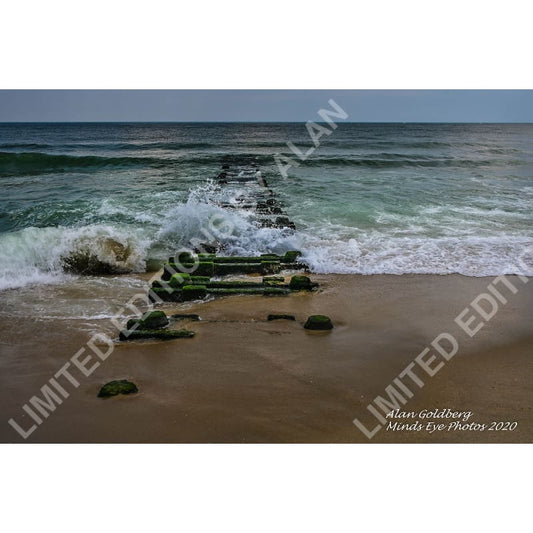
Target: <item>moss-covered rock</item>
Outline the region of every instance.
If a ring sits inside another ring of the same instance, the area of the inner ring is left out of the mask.
[[[187,330],[182,330],[156,329],[152,330],[146,329],[139,329],[135,330],[122,330],[119,335],[120,340],[154,339],[159,340],[170,340],[180,338],[189,338],[194,336],[194,332]]]
[[[184,251],[180,253],[174,258],[175,262],[179,264],[192,263],[194,263],[196,260],[195,256],[190,252],[188,251]]]
[[[261,262],[255,263],[215,263],[215,275],[220,276],[234,274],[242,274],[261,273]]]
[[[289,286],[291,290],[310,290],[316,285],[312,283],[309,276],[299,275],[292,276],[290,281]]]
[[[263,259],[262,257],[246,256],[222,256],[218,257],[215,257],[213,261],[216,263],[228,264],[243,263],[260,263]]]
[[[297,259],[302,255],[300,251],[291,250],[293,251],[288,251],[282,256],[281,261],[284,263],[292,263],[297,262]]]
[[[157,303],[161,301],[168,302],[177,302],[182,301],[181,295],[182,291],[180,289],[162,288],[152,288],[148,293],[148,297],[151,302]]]
[[[201,319],[199,315],[197,314],[174,314],[170,317],[176,320],[187,320],[200,321]]]
[[[292,315],[284,314],[269,314],[267,317],[267,321],[282,320],[289,320],[294,321],[295,319],[296,318]]]
[[[199,253],[198,256],[198,260],[201,262],[210,262],[217,258],[215,253]]]
[[[172,261],[173,262],[165,263],[163,266],[163,272],[161,278],[162,281],[166,281],[168,282],[174,274],[179,273],[182,271],[183,267],[181,267]]]
[[[313,315],[309,316],[304,326],[305,329],[314,330],[330,330],[334,327],[331,320],[328,316],[322,315]]]
[[[287,288],[271,287],[265,287],[263,291],[263,295],[265,296],[269,296],[286,295],[290,293],[290,290],[286,289]]]
[[[262,261],[261,264],[261,273],[264,274],[275,274],[279,272],[280,270],[280,262],[279,260],[277,261]]]
[[[169,321],[165,313],[159,310],[149,311],[143,314],[139,321],[139,328],[144,329],[159,329],[164,327],[168,325]]]
[[[211,279],[210,277],[206,276],[191,276],[190,279],[190,284],[197,285],[204,285],[209,283]]]
[[[136,385],[130,381],[123,379],[125,380],[116,380],[109,382],[102,386],[97,396],[100,397],[110,397],[115,396],[121,394],[128,394],[137,393],[138,389]]]
[[[282,283],[286,280],[283,279],[285,278],[281,276],[265,276],[267,277],[263,277],[263,283]]]
[[[126,328],[126,329],[130,330],[133,329],[137,329],[140,325],[140,320],[138,319],[130,319],[127,321]]]
[[[194,270],[190,271],[192,276],[199,276],[214,277],[214,263],[211,261],[200,261],[194,265],[190,265],[192,269],[195,266]]]
[[[205,298],[207,293],[205,285],[185,285],[182,289],[182,296],[184,301],[196,300]]]
[[[213,288],[231,288],[235,289],[256,288],[263,288],[264,286],[262,282],[240,281],[212,281],[208,283],[207,282],[206,287],[208,291]]]
[[[187,273],[179,273],[172,275],[168,283],[171,288],[181,288],[183,285],[191,283],[190,282],[191,275]]]
[[[222,296],[227,295],[240,294],[244,294],[271,295],[281,295],[288,294],[290,291],[287,289],[282,288],[266,287],[259,287],[255,288],[217,288],[209,289],[208,291],[210,294]]]

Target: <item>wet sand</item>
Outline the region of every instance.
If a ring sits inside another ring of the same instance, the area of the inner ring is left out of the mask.
[[[81,384],[30,436],[26,442],[497,442],[532,442],[532,361],[533,285],[508,276],[519,292],[506,295],[508,303],[471,339],[455,324],[454,319],[493,279],[458,276],[405,275],[401,276],[312,275],[321,285],[319,292],[293,294],[283,297],[241,296],[222,298],[207,303],[163,305],[166,313],[200,313],[202,322],[178,322],[174,327],[186,327],[196,332],[195,338],[163,342],[141,341],[117,344],[111,356],[88,378],[77,375]],[[85,321],[11,317],[4,298],[0,350],[1,409],[0,440],[7,443],[23,441],[6,421],[12,417],[26,427],[31,424],[21,408],[94,333],[101,330],[117,339],[118,333],[109,320]],[[459,342],[459,352],[432,378],[426,375],[424,388],[417,389],[402,409],[410,411],[441,408],[473,412],[475,422],[518,421],[515,431],[497,432],[456,431],[436,433],[380,430],[371,441],[351,422],[356,416],[369,427],[377,421],[366,408],[435,337],[444,331],[453,334]],[[105,399],[95,397],[103,383],[123,377],[136,382],[139,394]],[[308,332],[301,325],[310,314],[328,314],[336,325],[332,332]],[[296,321],[265,321],[268,313],[295,314]],[[124,304],[132,292],[124,291]]]

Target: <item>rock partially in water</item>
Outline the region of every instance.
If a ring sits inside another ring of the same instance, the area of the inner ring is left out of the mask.
[[[293,321],[295,320],[295,316],[286,314],[269,314],[267,317],[267,321],[282,320],[289,320]]]
[[[199,276],[214,277],[214,263],[211,261],[199,261],[198,263],[186,265],[189,269],[196,265],[196,268],[190,274],[194,276]]]
[[[201,317],[197,314],[174,314],[170,317],[176,320],[187,320],[200,321]]]
[[[322,315],[313,315],[309,316],[304,326],[305,329],[314,330],[330,330],[334,328],[333,324],[331,320],[328,316]]]
[[[185,285],[182,289],[182,296],[184,301],[197,300],[205,298],[207,293],[205,285]]]
[[[221,245],[218,241],[212,241],[210,242],[206,242],[198,243],[193,250],[199,254],[214,254],[220,249]]]
[[[275,274],[280,272],[280,263],[279,259],[278,261],[266,260],[268,261],[261,261],[261,273],[264,274]]]
[[[180,338],[191,338],[196,334],[192,331],[186,330],[181,330],[157,329],[153,330],[143,329],[139,329],[135,330],[121,330],[119,337],[121,341],[131,340],[145,339],[166,340],[170,340]]]
[[[169,286],[172,288],[181,288],[182,285],[189,284],[191,276],[187,273],[179,273],[172,275],[169,281]]]
[[[127,330],[136,329],[138,329],[140,324],[140,320],[138,319],[130,319],[127,321],[126,328]]]
[[[215,263],[215,272],[217,276],[231,275],[240,274],[248,274],[261,273],[261,262],[250,263],[238,262],[236,263]]]
[[[197,285],[205,285],[209,283],[211,279],[210,277],[204,276],[191,276],[190,279],[190,284]]]
[[[275,287],[271,287],[259,286],[261,287],[249,288],[217,288],[209,289],[209,294],[220,296],[232,295],[236,294],[243,295],[261,295],[266,296],[285,295],[289,294],[290,291],[287,289]]]
[[[63,269],[68,272],[84,275],[104,275],[125,273],[131,271],[132,266],[127,264],[133,249],[129,245],[125,245],[111,238],[102,238],[90,243],[80,243],[76,249],[61,258]]]
[[[130,319],[127,321],[126,328],[128,330],[157,329],[161,329],[167,326],[169,323],[168,317],[166,315],[163,311],[150,311],[143,314],[141,318],[137,319]]]
[[[262,281],[263,281],[264,284],[273,283],[282,283],[285,281],[284,277],[280,276],[265,276]]]
[[[281,261],[284,263],[292,263],[296,262],[298,258],[302,255],[300,251],[291,250],[293,251],[288,251],[282,256]]]
[[[137,386],[133,383],[127,380],[123,379],[124,380],[116,380],[109,382],[102,386],[97,396],[100,397],[110,397],[115,396],[121,394],[130,394],[139,392]]]
[[[289,285],[290,289],[295,291],[304,290],[311,290],[318,285],[312,282],[308,276],[300,275],[294,275],[291,279]]]
[[[159,310],[154,311],[149,311],[143,314],[139,321],[139,329],[159,329],[163,328],[169,324],[168,318],[164,312]]]

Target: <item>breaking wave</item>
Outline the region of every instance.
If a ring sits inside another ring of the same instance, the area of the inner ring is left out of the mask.
[[[55,227],[41,228],[29,227],[19,231],[0,235],[0,290],[20,287],[35,284],[61,283],[69,274],[103,274],[133,272],[141,272],[145,270],[145,260],[148,242],[139,235],[131,232],[104,225],[94,225],[77,228]]]

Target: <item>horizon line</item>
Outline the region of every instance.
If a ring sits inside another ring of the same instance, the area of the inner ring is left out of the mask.
[[[166,120],[139,120],[101,121],[54,120],[50,121],[0,121],[0,125],[13,124],[305,124],[312,121],[297,120],[291,121],[259,120],[215,120],[211,121],[201,120],[192,121]],[[344,124],[480,124],[533,124],[531,121],[460,121],[344,121],[336,123],[337,125]],[[316,122],[319,123],[327,123],[325,122]]]

